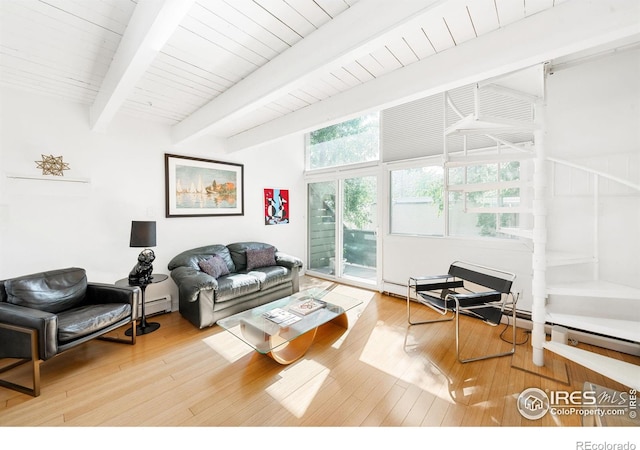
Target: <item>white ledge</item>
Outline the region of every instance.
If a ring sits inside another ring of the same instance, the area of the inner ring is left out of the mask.
[[[38,175],[33,175],[11,174],[7,174],[7,178],[35,180],[48,181],[75,182],[73,183],[90,183],[90,178],[73,178],[61,176],[57,176],[51,175],[52,176]]]

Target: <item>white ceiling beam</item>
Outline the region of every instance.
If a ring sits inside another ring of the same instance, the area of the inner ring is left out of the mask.
[[[137,5],[124,33],[115,55],[94,102],[90,108],[90,126],[93,131],[105,131],[122,104],[133,90],[136,84],[146,71],[179,24],[190,9],[195,0],[140,0]]]
[[[270,102],[290,92],[310,79],[337,67],[379,47],[388,33],[399,32],[400,26],[418,18],[438,5],[457,3],[463,0],[406,0],[399,2],[384,0],[360,0],[350,8],[267,63],[179,123],[173,126],[172,133],[173,144],[178,144],[202,136],[221,124],[230,123],[236,118]]]
[[[506,74],[591,48],[629,38],[640,40],[640,2],[633,0],[592,1],[576,0],[568,1],[518,22],[427,58],[339,94],[231,137],[227,139],[226,151],[231,152],[263,144],[295,133],[306,132],[369,112],[391,107],[458,87]]]

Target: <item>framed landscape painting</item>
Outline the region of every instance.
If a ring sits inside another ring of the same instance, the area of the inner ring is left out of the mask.
[[[239,164],[171,154],[165,154],[166,217],[188,217],[244,215],[243,179],[243,165]]]

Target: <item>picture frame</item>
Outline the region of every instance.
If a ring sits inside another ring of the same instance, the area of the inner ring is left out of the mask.
[[[290,223],[289,189],[269,188],[265,188],[263,197],[264,203],[264,209],[263,214],[265,221],[265,225],[271,225],[286,224]]]
[[[172,154],[165,154],[165,178],[166,218],[177,217],[232,216],[244,216],[244,165],[240,164]]]

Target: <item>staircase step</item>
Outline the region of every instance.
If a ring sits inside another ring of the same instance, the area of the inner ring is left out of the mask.
[[[572,265],[578,264],[593,263],[598,260],[593,256],[588,254],[584,254],[567,252],[547,252],[547,267],[552,267]]]
[[[563,326],[615,338],[623,339],[635,342],[640,342],[640,324],[638,321],[579,315],[556,313],[547,310],[546,318],[546,322],[550,324]]]
[[[554,284],[547,287],[547,295],[554,295],[577,296],[587,297],[610,298],[637,300],[640,302],[640,289],[614,283],[598,280],[587,281],[559,284]]]
[[[636,390],[640,389],[640,366],[595,353],[557,342],[551,341],[546,341],[543,348],[575,362],[591,370],[601,374],[628,387]]]

